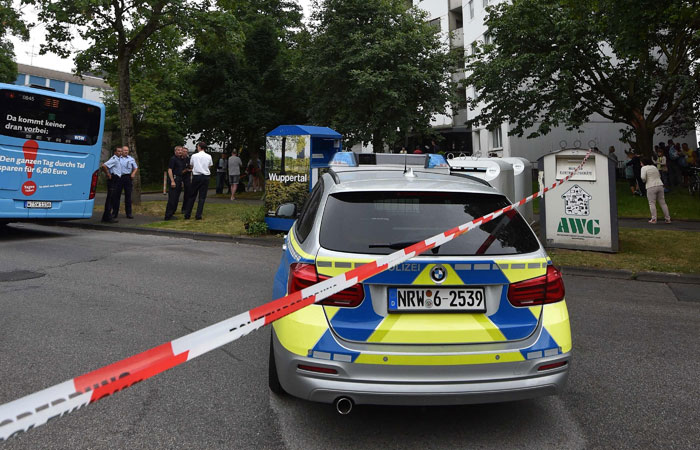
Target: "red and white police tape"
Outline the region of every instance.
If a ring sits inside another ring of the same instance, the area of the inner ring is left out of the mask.
[[[304,307],[322,300],[435,247],[439,246],[536,198],[564,183],[582,167],[591,154],[590,149],[578,167],[563,179],[515,203],[439,234],[344,273],[260,306],[251,310],[136,355],[0,406],[0,442],[81,408],[212,350],[231,342]]]

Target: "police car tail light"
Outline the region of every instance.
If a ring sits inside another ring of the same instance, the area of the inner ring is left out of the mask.
[[[90,189],[89,199],[95,199],[99,171],[95,171],[92,176],[91,184]]]
[[[314,264],[299,263],[295,263],[290,266],[290,271],[288,292],[298,291],[331,277],[321,276],[317,275],[316,268]],[[364,299],[364,291],[361,284],[357,284],[323,300],[318,303],[327,306],[350,307],[355,307],[361,304]]]
[[[547,268],[546,275],[531,279],[511,284],[508,288],[508,292],[507,296],[509,301],[513,306],[522,307],[533,306],[557,302],[563,300],[565,295],[565,290],[560,271],[550,264]]]

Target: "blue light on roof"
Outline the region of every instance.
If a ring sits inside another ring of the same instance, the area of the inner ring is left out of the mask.
[[[358,163],[356,158],[354,152],[339,152],[335,154],[330,162],[330,166],[340,166],[357,167]]]
[[[429,161],[428,162],[428,168],[445,168],[449,167],[448,163],[447,162],[444,157],[444,156],[437,154],[428,154]]]

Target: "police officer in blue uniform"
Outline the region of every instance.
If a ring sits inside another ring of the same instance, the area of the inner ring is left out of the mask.
[[[115,207],[115,204],[118,209],[118,195],[117,191],[121,178],[121,167],[119,163],[119,158],[121,154],[121,147],[116,147],[113,156],[108,160],[102,164],[101,168],[107,177],[107,195],[104,208],[104,212],[101,221],[107,223],[114,223],[119,222],[113,218]]]
[[[138,167],[133,157],[129,156],[129,147],[123,145],[119,162],[121,169],[121,174],[116,201],[116,207],[113,214],[114,219],[118,216],[120,200],[122,191],[124,191],[124,200],[126,216],[129,219],[133,219],[132,210],[132,202],[133,180],[138,169]]]

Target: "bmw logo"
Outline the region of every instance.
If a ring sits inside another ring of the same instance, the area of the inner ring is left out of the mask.
[[[435,283],[440,283],[444,282],[447,276],[447,272],[444,266],[440,265],[435,265],[431,270],[430,275],[432,279]]]

